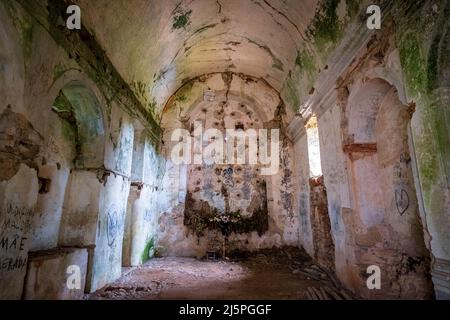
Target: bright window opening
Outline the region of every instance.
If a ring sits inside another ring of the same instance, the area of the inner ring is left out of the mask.
[[[308,145],[308,153],[310,172],[310,177],[317,177],[322,175],[321,161],[320,152],[319,135],[317,122],[317,118],[313,115],[308,122],[306,126],[307,139]]]

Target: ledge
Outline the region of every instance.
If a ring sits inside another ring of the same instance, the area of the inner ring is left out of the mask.
[[[352,144],[347,144],[343,146],[343,149],[344,153],[348,154],[355,153],[376,153],[377,151],[377,144],[375,143],[354,143]]]

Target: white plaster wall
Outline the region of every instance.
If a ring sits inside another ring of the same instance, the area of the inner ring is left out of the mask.
[[[36,171],[22,164],[17,174],[8,181],[4,181],[0,182],[0,276],[0,299],[20,299],[22,294],[24,279],[27,268],[28,253],[30,246],[30,242],[32,227],[33,211],[36,204],[38,191],[38,185]]]
[[[43,194],[39,194],[34,217],[31,251],[43,250],[57,247],[58,243],[59,233],[62,215],[65,192],[67,183],[69,179],[69,169],[67,168],[56,169],[55,165],[45,167],[41,168],[39,173],[40,177],[46,178],[51,180],[50,190],[49,193]]]
[[[67,246],[87,246],[95,244],[96,231],[98,220],[99,200],[101,191],[104,187],[96,172],[76,170],[70,174],[64,205],[64,210],[62,218],[59,239],[59,244]]]
[[[112,175],[108,177],[107,182],[102,187],[98,199],[98,222],[96,225],[95,247],[92,259],[92,269],[88,275],[89,276],[87,288],[91,292],[98,289],[115,280],[121,276],[122,258],[122,244],[124,232],[127,199],[129,194],[129,180],[121,176],[116,176]]]
[[[126,113],[114,104],[111,111],[111,116],[110,125],[106,135],[105,158],[104,162],[105,168],[114,172],[130,177],[131,175],[132,158],[133,152],[134,130],[132,121]]]
[[[328,204],[328,210],[330,217],[332,237],[335,247],[335,256],[336,272],[341,280],[345,282],[351,281],[351,277],[347,272],[346,267],[354,263],[354,253],[351,249],[352,241],[348,232],[351,228],[352,214],[349,196],[349,185],[345,159],[342,149],[342,143],[341,120],[342,115],[338,105],[334,105],[318,118],[318,125],[320,142],[322,171],[323,171],[325,185],[327,190]]]
[[[294,147],[295,167],[296,169],[295,176],[297,183],[297,196],[299,220],[299,243],[312,257],[314,254],[313,237],[310,216],[310,190],[309,183],[310,173],[308,153],[307,154],[308,146],[306,132],[295,142]]]

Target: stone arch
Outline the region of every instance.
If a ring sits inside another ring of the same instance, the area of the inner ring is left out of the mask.
[[[82,74],[77,71],[71,71],[64,74],[54,82],[47,95],[29,107],[28,113],[33,120],[38,131],[45,137],[40,152],[41,160],[38,165],[39,187],[38,201],[35,210],[34,225],[32,239],[32,251],[53,249],[58,246],[59,233],[63,215],[63,207],[67,189],[71,180],[72,172],[86,168],[99,168],[103,166],[104,148],[104,111],[102,106],[104,102],[96,87]],[[92,122],[96,123],[98,130],[94,130],[88,125]],[[93,115],[94,119],[87,119]],[[90,139],[93,134],[94,139]],[[82,143],[77,143],[81,139]]]
[[[134,135],[133,123],[128,115],[116,105],[103,104],[101,99],[91,85],[80,81],[67,81],[68,77],[61,80],[65,85],[59,92],[52,109],[73,129],[74,133],[80,140],[75,148],[75,160],[72,166],[65,191],[63,209],[59,232],[58,245],[64,247],[73,247],[87,249],[88,255],[86,270],[86,282],[85,291],[90,292],[119,277],[121,273],[121,258],[126,204],[130,183],[131,159]]]
[[[425,246],[423,228],[420,216],[411,163],[411,154],[408,141],[408,127],[413,111],[400,101],[397,90],[383,79],[372,79],[350,93],[345,113],[347,124],[344,129],[344,151],[347,155],[352,209],[353,239],[358,273],[364,272],[369,265],[378,265],[385,273],[385,279],[397,279],[390,282],[382,283],[382,288],[379,294],[393,298],[418,297],[430,297],[432,290],[429,276],[430,255]],[[376,298],[377,294],[365,289],[365,277],[356,280],[354,285],[362,296]],[[377,261],[376,257],[386,257],[385,261]],[[413,261],[414,267],[405,267]],[[411,286],[412,280],[416,284]]]
[[[74,141],[73,160],[67,185],[64,201],[64,209],[59,232],[59,245],[82,246],[90,245],[95,242],[95,229],[97,221],[97,196],[94,192],[90,194],[85,194],[86,198],[79,204],[90,207],[81,221],[76,220],[71,211],[76,210],[77,204],[71,201],[71,195],[77,197],[75,189],[80,188],[84,180],[88,181],[93,178],[100,181],[105,178],[102,174],[104,168],[105,148],[105,132],[104,111],[95,93],[80,80],[63,81],[64,85],[55,98],[51,108],[65,124],[64,126]]]
[[[98,101],[94,94],[85,86],[80,82],[71,82],[60,91],[53,104],[52,110],[58,114],[64,121],[68,122],[73,131],[72,134],[76,141],[74,165],[76,169],[89,168],[97,168],[103,165],[105,144],[104,145],[105,133],[102,110]]]

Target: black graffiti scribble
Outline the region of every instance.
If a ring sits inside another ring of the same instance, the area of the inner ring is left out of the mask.
[[[395,190],[395,201],[398,213],[402,216],[408,209],[409,207],[409,196],[406,190],[402,189],[398,190]]]

